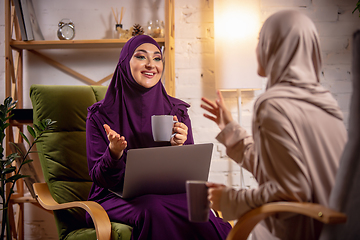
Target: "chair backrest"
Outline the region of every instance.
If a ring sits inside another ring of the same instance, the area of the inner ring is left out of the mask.
[[[329,203],[330,207],[346,214],[347,216],[347,223],[333,226],[325,226],[320,239],[343,239],[345,240],[360,239],[360,230],[359,226],[360,220],[360,153],[360,130],[359,126],[360,122],[360,44],[360,30],[359,30],[353,34],[353,50],[352,69],[353,91],[351,100],[348,133],[348,141],[345,147],[341,160],[339,170],[337,174],[335,185],[331,194]]]
[[[86,150],[86,126],[87,108],[96,102],[104,98],[107,88],[104,86],[65,86],[43,85],[32,85],[30,89],[30,96],[33,107],[33,121],[37,122],[43,119],[50,119],[57,122],[55,125],[55,130],[46,134],[41,142],[37,143],[37,148],[45,182],[46,182],[53,197],[58,203],[62,203],[87,199],[92,183],[88,173]],[[66,238],[67,234],[74,230],[87,227],[85,219],[85,211],[80,209],[63,210],[54,211],[58,231],[60,240]]]

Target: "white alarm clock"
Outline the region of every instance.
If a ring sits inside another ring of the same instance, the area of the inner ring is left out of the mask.
[[[75,36],[75,26],[73,22],[69,19],[65,18],[59,22],[58,27],[57,35],[60,40],[72,40]]]

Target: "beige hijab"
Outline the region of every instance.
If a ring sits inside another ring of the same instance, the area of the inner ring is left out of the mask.
[[[317,106],[332,115],[342,120],[343,116],[335,100],[330,93],[321,86],[319,82],[319,77],[321,70],[321,60],[319,40],[317,31],[313,22],[306,16],[294,10],[286,10],[275,13],[266,20],[260,32],[258,47],[258,54],[259,62],[264,69],[268,81],[265,93],[259,97],[255,105],[255,114],[263,101],[272,98],[290,98],[308,102]]]

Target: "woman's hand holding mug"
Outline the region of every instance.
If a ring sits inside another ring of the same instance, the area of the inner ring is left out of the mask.
[[[170,142],[172,146],[179,145],[183,145],[184,143],[187,139],[188,132],[188,128],[184,123],[178,122],[178,120],[177,116],[167,115],[152,115],[151,120],[152,132],[154,141],[159,142]]]
[[[187,139],[188,132],[188,128],[184,123],[178,122],[178,120],[177,116],[173,116],[174,125],[173,132],[173,136],[170,140],[170,142],[172,146],[177,145],[183,145]]]

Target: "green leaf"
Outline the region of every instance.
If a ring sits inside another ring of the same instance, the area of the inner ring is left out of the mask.
[[[30,145],[31,145],[30,142],[26,136],[20,131],[20,133],[23,139]]]
[[[352,15],[356,10],[359,10],[360,13],[360,3],[360,2],[359,0],[356,4],[356,8],[352,11]],[[360,16],[360,15],[359,13],[359,18]]]
[[[4,119],[7,120],[13,117],[14,115],[15,114],[11,114]],[[12,110],[11,108],[10,110]],[[8,109],[8,111],[9,111],[9,110]]]
[[[46,126],[45,124],[45,120],[43,118],[43,120],[39,122],[39,126],[42,131],[45,130]]]
[[[13,161],[14,163],[15,158],[8,158],[5,163],[5,166],[9,166],[12,165]]]
[[[6,157],[6,165],[11,165],[14,160],[19,157],[20,157],[18,153],[13,153],[9,155]]]
[[[45,138],[49,137],[46,135],[41,135],[41,137],[39,137],[33,142],[35,143],[39,142],[43,142]]]
[[[19,157],[20,157],[18,153],[12,153],[6,157],[8,158],[6,159],[15,159]],[[12,142],[9,143],[14,144]],[[21,150],[20,151],[21,153]]]
[[[34,128],[37,134],[38,135],[39,135],[41,131],[38,126],[39,125],[33,124],[33,128]]]
[[[24,175],[19,174],[15,174],[17,175],[14,175],[10,177],[7,179],[6,178],[6,182],[15,182],[19,179],[24,177]]]
[[[3,131],[5,129],[2,129],[0,133],[0,140],[2,140],[4,139],[5,135]],[[1,141],[1,142],[2,142],[3,141]]]
[[[53,125],[57,122],[55,121],[50,120],[52,119],[44,119],[43,122],[44,126],[45,124],[45,129],[47,130],[51,130],[53,129]]]
[[[29,153],[42,153],[39,151],[29,151]]]
[[[7,174],[12,172],[16,170],[16,167],[11,167],[3,169],[2,174]]]
[[[4,104],[8,109],[11,104],[13,100],[11,96],[7,97],[4,101]]]
[[[4,129],[5,129],[9,126],[11,125],[9,123],[5,123],[4,125]]]
[[[28,131],[34,139],[35,138],[37,137],[35,132],[33,128],[32,127],[28,125],[27,128]]]
[[[21,156],[19,155],[24,156],[24,153],[22,151],[15,143],[11,142],[9,143],[14,146],[20,154],[20,155],[16,153],[14,153],[18,155],[16,156],[13,157],[15,158],[19,157]],[[12,156],[12,154],[11,154],[7,157]]]
[[[22,165],[29,163],[34,161],[31,159],[27,159],[29,160],[25,160],[21,165]]]

